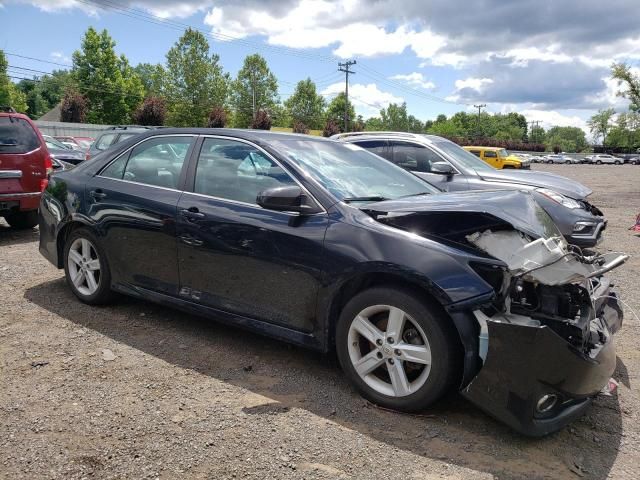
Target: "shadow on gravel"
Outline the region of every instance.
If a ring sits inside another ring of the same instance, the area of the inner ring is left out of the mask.
[[[16,245],[33,242],[37,242],[39,238],[38,228],[22,230],[17,230],[10,227],[4,222],[0,221],[0,247]]]
[[[121,297],[116,305],[102,308],[90,307],[78,302],[66,286],[62,278],[35,286],[26,291],[25,298],[58,316],[182,368],[186,368],[243,388],[268,398],[264,404],[242,409],[249,415],[289,415],[292,409],[302,409],[370,437],[391,447],[402,449],[418,455],[458,465],[502,478],[584,478],[603,479],[607,477],[620,448],[622,426],[620,407],[616,396],[598,398],[584,417],[558,433],[539,440],[522,437],[488,417],[456,394],[420,415],[401,414],[377,408],[366,402],[350,388],[333,359],[244,331],[133,299]],[[628,382],[625,365],[619,362],[617,372]],[[320,422],[308,428],[324,428]]]

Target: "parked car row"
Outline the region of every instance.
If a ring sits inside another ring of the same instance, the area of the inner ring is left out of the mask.
[[[550,164],[554,163],[559,164],[602,164],[621,165],[625,163],[634,164],[640,164],[640,154],[626,154],[618,156],[607,154],[595,154],[582,157],[577,157],[573,155],[564,154],[531,155],[530,158],[531,163],[546,163]]]
[[[40,252],[58,268],[63,268],[70,289],[82,303],[101,304],[114,300],[113,291],[150,300],[325,352],[335,351],[347,378],[366,399],[389,408],[407,411],[422,410],[453,389],[512,428],[529,435],[546,435],[576,418],[606,383],[617,364],[611,335],[622,326],[622,310],[605,273],[627,261],[621,253],[600,254],[592,251],[607,223],[600,211],[586,200],[591,191],[577,182],[549,173],[496,169],[454,143],[436,136],[387,132],[342,134],[332,139],[249,130],[189,129],[151,130],[125,140],[72,169],[52,175],[40,202]]]

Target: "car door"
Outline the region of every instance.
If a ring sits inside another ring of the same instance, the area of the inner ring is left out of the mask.
[[[177,230],[181,296],[208,307],[306,332],[313,330],[318,289],[321,281],[323,242],[328,220],[327,213],[305,216],[292,213],[266,210],[256,204],[256,196],[267,188],[298,184],[291,175],[269,155],[255,145],[240,140],[218,137],[205,137],[190,170],[190,191],[186,191],[179,201]]]
[[[483,155],[483,160],[488,164],[497,169],[503,168],[502,167],[497,152],[492,150],[484,150]]]
[[[468,187],[467,182],[463,175],[459,174],[453,165],[442,156],[425,145],[405,141],[395,140],[390,140],[389,142],[392,152],[392,161],[397,165],[411,172],[440,189],[444,191],[451,191],[466,190]],[[455,172],[451,175],[447,175],[431,172],[431,165],[436,162],[445,162],[452,166]]]
[[[86,197],[88,214],[94,222],[103,239],[102,243],[109,261],[113,283],[127,287],[140,287],[167,294],[177,296],[179,288],[176,230],[176,210],[186,176],[185,163],[196,137],[192,135],[173,135],[148,138],[121,155],[107,166],[87,184]]]

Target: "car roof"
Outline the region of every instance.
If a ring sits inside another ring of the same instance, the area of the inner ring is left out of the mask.
[[[421,134],[406,132],[382,131],[372,131],[368,132],[365,131],[361,132],[347,132],[334,135],[329,138],[332,140],[339,140],[349,142],[368,140],[378,140],[383,139],[388,140],[392,139],[399,140],[416,140],[420,142],[429,144],[435,142],[443,140],[445,138],[434,135],[426,134]]]
[[[11,117],[18,118],[26,120],[30,123],[32,123],[31,119],[26,115],[25,114],[10,112],[4,112],[0,111],[0,117]]]
[[[275,132],[264,130],[238,129],[226,128],[177,128],[172,127],[160,129],[146,130],[138,138],[144,138],[159,135],[186,134],[205,135],[217,135],[234,137],[252,141],[269,141],[270,139],[287,140],[306,140],[322,142],[331,142],[331,140],[326,138],[312,135],[297,134],[286,132]]]
[[[475,146],[463,146],[463,148],[470,148],[479,149],[496,151],[505,149],[502,147],[493,147]]]

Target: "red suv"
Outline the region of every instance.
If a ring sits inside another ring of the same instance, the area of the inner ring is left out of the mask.
[[[52,171],[52,163],[44,140],[39,131],[27,116],[16,113],[12,108],[0,107],[0,213],[12,227],[22,229],[34,227],[38,222],[38,208],[41,194],[47,186],[49,175]]]

